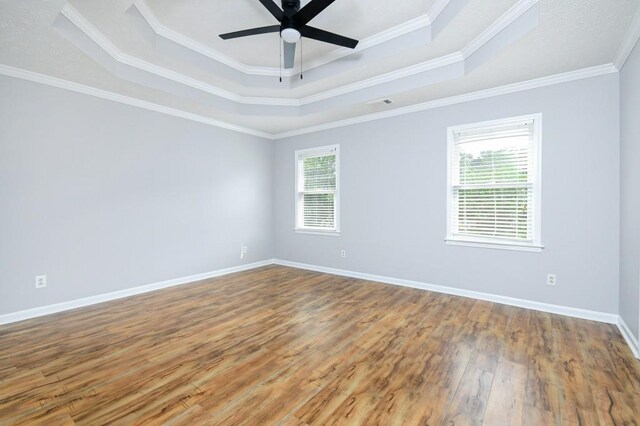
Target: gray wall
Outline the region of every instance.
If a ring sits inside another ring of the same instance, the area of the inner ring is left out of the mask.
[[[609,313],[618,313],[619,247],[619,75],[604,76],[421,112],[413,114],[291,138],[275,143],[275,193],[276,256],[281,259],[430,283]],[[542,228],[544,249],[542,253],[522,252],[451,246],[444,244],[446,221],[446,126],[489,120],[538,112],[543,113],[543,207]],[[294,149],[340,143],[341,163],[341,237],[298,234],[294,233]],[[557,287],[545,285],[547,273],[557,273]],[[339,249],[347,249],[347,259],[339,258]]]
[[[640,300],[640,44],[637,44],[625,64],[621,72],[621,220],[620,237],[621,241],[620,252],[620,315],[636,337],[640,338],[639,322],[640,318],[639,308]]]
[[[628,324],[637,334],[640,232],[630,217],[638,217],[638,195],[629,182],[639,183],[637,170],[630,166],[640,158],[632,111],[638,111],[638,86],[629,76],[638,73],[638,48],[622,72],[623,195],[631,195],[620,204],[620,122],[619,75],[608,75],[272,142],[88,96],[0,76],[0,314],[11,312],[276,257],[282,259],[413,280],[616,314],[619,302]],[[446,217],[446,126],[539,112],[543,113],[543,253],[531,253],[444,245]],[[341,237],[294,234],[293,150],[335,143],[341,144]],[[49,287],[35,290],[34,275],[48,274]],[[628,265],[631,279],[618,298],[619,275],[626,276]],[[558,286],[545,286],[546,273],[558,274]],[[239,243],[249,244],[249,256],[239,260]],[[621,217],[623,222],[622,243],[617,231]],[[339,258],[339,250],[347,249],[347,259]],[[619,265],[619,248],[627,261]]]
[[[88,96],[7,77],[0,77],[0,314],[60,302],[272,258],[272,142]],[[34,289],[34,275],[48,274],[48,288]],[[241,262],[239,255],[241,241],[249,246],[248,256]]]

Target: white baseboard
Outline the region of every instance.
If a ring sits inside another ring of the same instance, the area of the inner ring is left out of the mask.
[[[640,359],[640,345],[638,341],[626,324],[622,317],[619,317],[617,325],[622,335],[633,353],[635,357]]]
[[[619,315],[556,305],[485,293],[432,284],[415,281],[350,271],[277,259],[272,262],[279,265],[348,277],[419,289],[498,303],[518,307],[567,316],[572,317],[617,325],[621,333],[635,357],[640,359],[640,345],[624,321]]]
[[[640,359],[640,345],[622,318],[615,314],[606,313],[562,306],[497,295],[420,282],[320,266],[294,262],[278,259],[271,259],[252,263],[155,283],[51,305],[0,315],[0,325],[21,321],[42,316],[110,301],[175,286],[187,284],[211,278],[253,269],[273,264],[372,281],[476,299],[545,312],[617,325],[622,335],[636,357]]]
[[[613,324],[618,324],[619,320],[619,316],[615,314],[587,310],[550,304],[468,290],[445,286],[370,274],[344,270],[333,268],[275,259],[274,263],[279,265],[343,276],[373,281],[453,295],[488,301],[513,306],[572,317]]]
[[[2,315],[0,315],[0,325],[21,321],[42,316],[87,306],[136,295],[170,287],[180,285],[191,283],[211,278],[252,269],[273,264],[274,260],[267,260],[218,270],[150,284],[129,288],[117,291],[51,305],[44,306]]]

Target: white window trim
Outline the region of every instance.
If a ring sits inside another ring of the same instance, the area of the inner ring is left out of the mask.
[[[329,236],[340,236],[340,149],[339,144],[331,145],[299,150],[294,151],[294,197],[295,201],[294,222],[294,230],[296,233],[303,234]],[[334,209],[335,215],[335,229],[331,230],[325,230],[314,228],[298,227],[298,210],[299,204],[298,189],[299,185],[298,178],[298,162],[300,155],[303,155],[316,152],[330,151],[335,149],[336,161],[336,183]]]
[[[542,113],[500,119],[447,127],[447,179],[446,232],[445,243],[449,245],[496,249],[537,252],[541,252],[544,247],[541,242],[542,184]],[[536,181],[533,187],[533,198],[534,210],[533,215],[534,237],[532,243],[525,243],[517,241],[509,242],[509,240],[498,240],[491,238],[487,238],[464,236],[456,236],[452,234],[451,211],[453,198],[452,181],[451,158],[455,143],[454,133],[478,127],[504,125],[533,119],[534,125],[534,160],[537,167],[536,174]]]

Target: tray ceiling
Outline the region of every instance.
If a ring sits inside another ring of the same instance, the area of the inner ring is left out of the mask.
[[[223,122],[270,134],[291,132],[340,120],[432,101],[499,86],[613,63],[640,7],[639,0],[492,0],[413,0],[404,2],[337,0],[311,23],[312,25],[362,40],[356,51],[303,39],[303,80],[299,79],[300,62],[280,80],[278,34],[269,34],[228,41],[221,40],[216,34],[256,26],[271,25],[275,21],[257,0],[189,0],[178,2],[167,0],[121,0],[110,2],[95,0],[48,1],[26,0],[18,2],[0,0],[0,63],[5,74],[34,73],[93,88],[202,118],[214,124]],[[374,101],[392,97],[393,105],[382,106]]]

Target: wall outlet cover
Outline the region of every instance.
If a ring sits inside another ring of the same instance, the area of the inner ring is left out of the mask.
[[[47,287],[47,279],[46,275],[39,275],[35,277],[35,288],[43,288]]]

